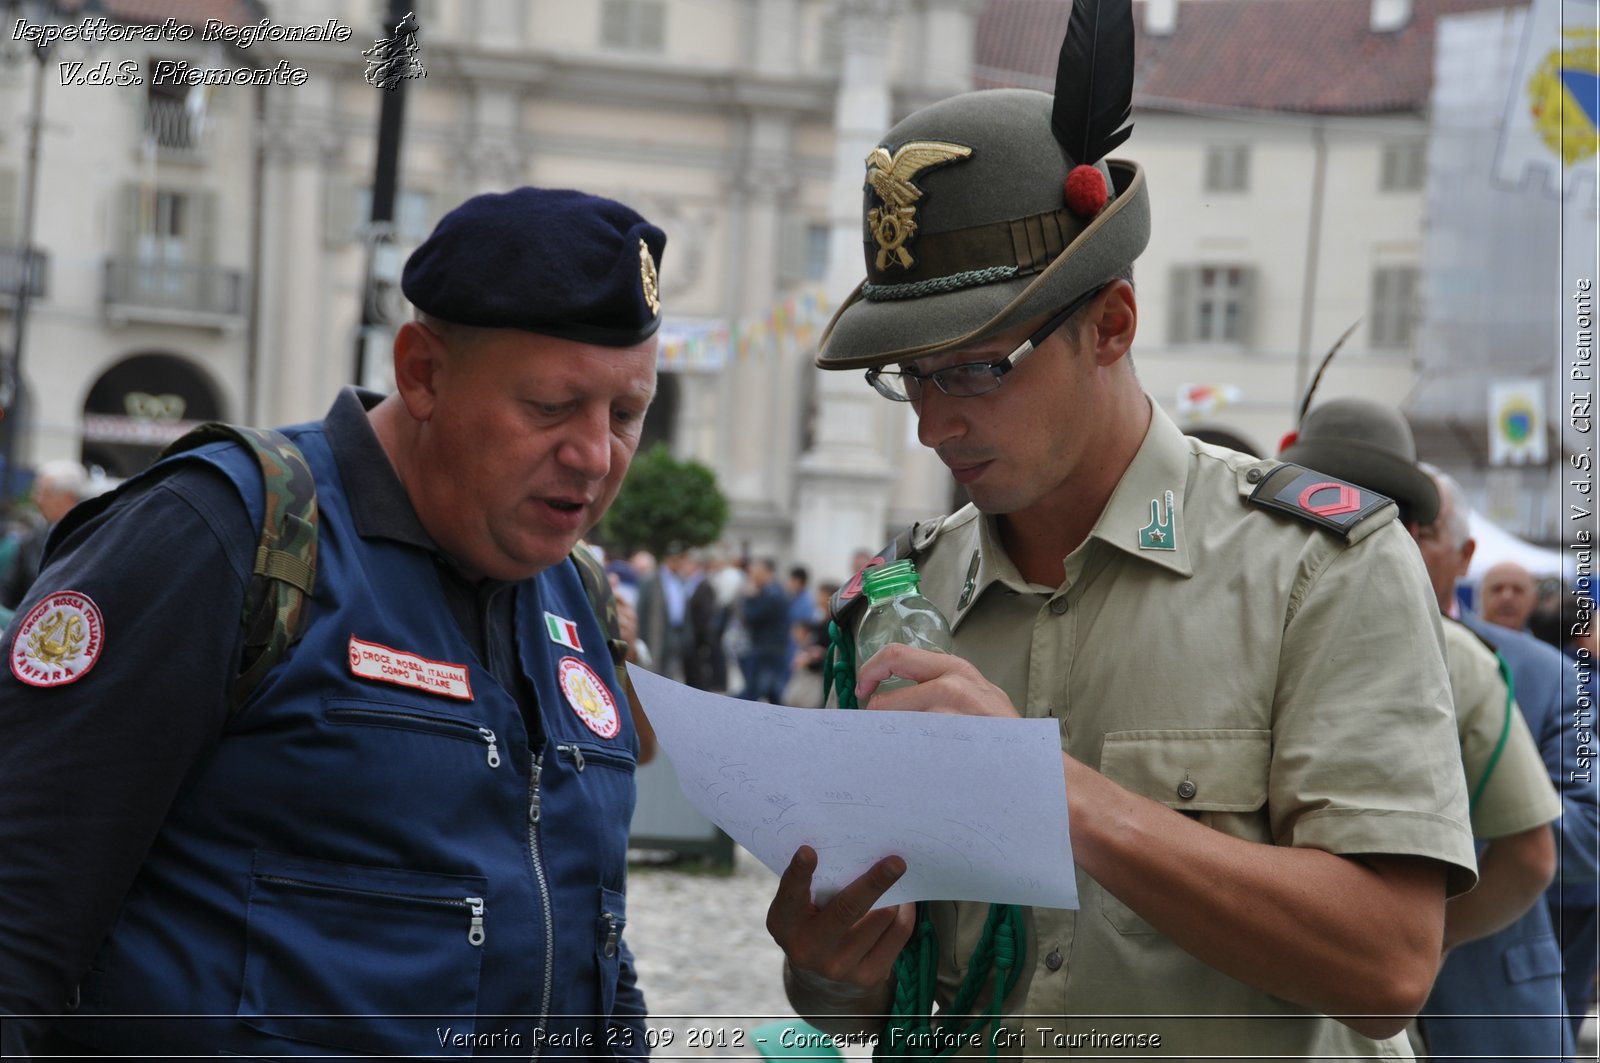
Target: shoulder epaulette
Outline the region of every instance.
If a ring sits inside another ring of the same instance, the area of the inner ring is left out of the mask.
[[[162,459],[217,441],[240,443],[256,460],[263,474],[265,497],[263,521],[241,617],[244,647],[239,674],[230,697],[230,711],[236,711],[275,664],[301,636],[316,577],[318,511],[314,478],[302,453],[285,435],[272,430],[210,422],[197,426],[164,449]]]
[[[1349,541],[1363,521],[1395,504],[1391,498],[1314,470],[1284,462],[1261,476],[1249,498],[1250,503],[1292,515],[1330,530]]]
[[[854,623],[864,602],[861,593],[863,577],[866,569],[905,559],[915,559],[935,538],[942,524],[942,518],[932,521],[915,523],[904,530],[834,594],[830,601],[830,612],[833,619],[845,630],[853,630]]]

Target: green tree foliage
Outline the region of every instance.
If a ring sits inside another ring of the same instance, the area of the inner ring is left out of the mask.
[[[616,499],[600,525],[601,536],[608,545],[627,553],[644,547],[659,557],[673,551],[716,543],[727,520],[730,509],[711,469],[697,462],[677,460],[664,443],[658,443],[636,456]]]

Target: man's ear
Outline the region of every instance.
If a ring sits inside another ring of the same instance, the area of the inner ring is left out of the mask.
[[[1466,576],[1477,545],[1475,539],[1469,538],[1460,546],[1458,568],[1456,574],[1457,579],[1461,579]]]
[[[1097,363],[1102,366],[1110,366],[1130,353],[1137,324],[1137,306],[1132,285],[1122,279],[1111,282],[1091,304],[1090,323]]]
[[[393,365],[397,391],[411,416],[418,422],[428,422],[437,399],[438,379],[447,352],[443,339],[421,322],[411,321],[402,325],[395,337],[393,349]]]

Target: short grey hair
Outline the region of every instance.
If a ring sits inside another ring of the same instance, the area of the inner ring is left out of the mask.
[[[1419,467],[1434,480],[1441,498],[1441,509],[1447,512],[1447,518],[1442,525],[1448,535],[1453,546],[1458,549],[1471,539],[1470,512],[1460,485],[1451,475],[1426,462],[1419,462]]]

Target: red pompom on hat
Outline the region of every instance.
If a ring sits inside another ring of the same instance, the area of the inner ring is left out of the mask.
[[[1087,165],[1077,165],[1070,171],[1064,181],[1064,191],[1066,204],[1073,213],[1084,219],[1094,218],[1104,207],[1109,199],[1105,177],[1098,168]]]
[[[1283,436],[1279,444],[1278,451],[1280,454],[1298,441],[1298,430],[1292,430]]]

